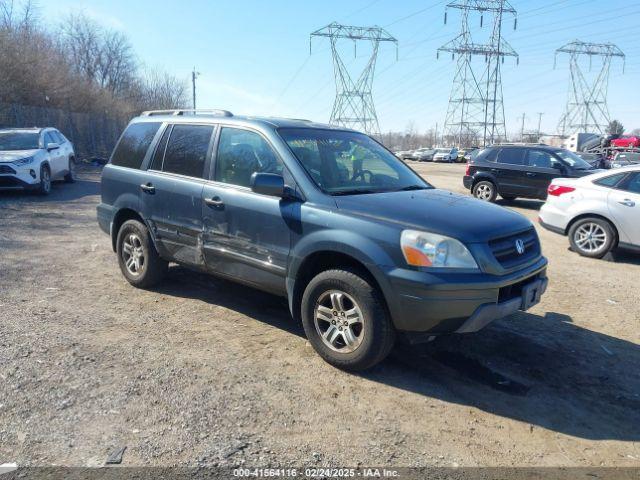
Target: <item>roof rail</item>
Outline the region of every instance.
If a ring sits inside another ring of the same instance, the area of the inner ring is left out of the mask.
[[[155,110],[145,111],[141,113],[141,116],[171,115],[175,116],[194,115],[202,114],[209,115],[215,115],[227,117],[232,117],[233,115],[230,111],[218,109],[169,109],[165,110]]]
[[[542,142],[535,143],[525,142],[503,142],[499,143],[491,144],[494,146],[512,146],[510,145],[519,146],[549,146],[549,145]]]

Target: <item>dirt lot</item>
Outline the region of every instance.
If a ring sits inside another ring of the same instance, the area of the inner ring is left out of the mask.
[[[625,255],[615,263],[584,259],[568,251],[567,239],[539,229],[544,251],[550,261],[550,287],[542,302],[530,312],[501,320],[481,332],[461,338],[444,338],[425,346],[397,349],[388,361],[365,375],[351,375],[330,367],[316,356],[289,315],[284,300],[173,266],[165,283],[154,291],[135,290],[121,276],[108,237],[97,228],[94,209],[99,199],[99,172],[86,170],[75,185],[56,185],[50,198],[0,192],[0,463],[16,462],[20,465],[102,465],[112,449],[127,446],[122,465],[203,465],[300,466],[307,465],[364,466],[537,465],[640,466],[640,258]],[[417,169],[436,186],[461,192],[462,165],[418,164]],[[520,201],[509,207],[535,220],[540,202]]]

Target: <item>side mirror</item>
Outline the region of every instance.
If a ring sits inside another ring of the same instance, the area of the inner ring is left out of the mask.
[[[285,190],[284,178],[280,175],[275,174],[254,172],[251,177],[250,182],[251,190],[255,193],[272,196],[284,198]]]
[[[50,142],[52,143],[48,143],[46,147],[47,151],[51,151],[60,148],[60,146],[58,143]]]

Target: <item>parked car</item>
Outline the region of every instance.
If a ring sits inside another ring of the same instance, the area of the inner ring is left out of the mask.
[[[414,155],[415,159],[418,161],[433,161],[433,160],[435,153],[435,149],[422,149]]]
[[[189,111],[149,112],[133,120],[125,130],[102,174],[102,198],[96,212],[101,229],[109,235],[123,275],[135,287],[149,287],[161,281],[171,261],[286,297],[293,319],[301,322],[311,345],[326,361],[340,368],[356,370],[370,367],[385,358],[400,334],[415,342],[441,334],[476,332],[493,320],[536,305],[546,288],[546,260],[542,255],[536,231],[528,219],[512,211],[432,187],[376,141],[360,132],[299,120],[241,117],[222,111],[206,115]]]
[[[589,164],[573,153],[564,149],[543,145],[523,145],[496,145],[485,149],[469,162],[463,181],[464,186],[472,192],[473,196],[481,200],[494,202],[499,194],[504,200],[512,200],[518,197],[538,199],[545,199],[547,195],[547,188],[553,179],[559,177],[579,177],[591,174],[596,171]]]
[[[61,180],[72,183],[75,179],[75,156],[73,145],[56,128],[13,128],[11,129],[0,129],[0,189],[34,190],[43,195],[50,193],[52,181]]]
[[[640,153],[632,152],[616,152],[616,153],[610,162],[609,161],[610,168],[618,168],[622,167],[636,164],[640,164]]]
[[[633,135],[625,135],[627,136],[622,136],[618,138],[611,140],[611,147],[636,148],[640,148],[640,137]]]
[[[473,148],[468,149],[459,151],[459,157],[458,155],[459,160],[468,162],[469,160],[473,159],[480,150],[481,149],[473,147],[475,148]]]
[[[438,148],[435,152],[433,159],[434,162],[449,162],[449,163],[457,161],[458,157],[458,152],[457,148]]]
[[[549,194],[547,201],[540,211],[539,221],[542,226],[552,231],[568,236],[573,251],[587,257],[600,258],[613,249],[619,247],[640,251],[640,165],[636,165],[607,171],[577,179],[562,178],[553,180],[548,190]]]
[[[593,168],[598,169],[604,169],[609,168],[609,166],[605,155],[597,153],[576,152],[575,154],[582,159],[589,163]]]
[[[412,160],[418,160],[419,155],[423,152],[428,150],[428,148],[420,148],[413,150],[410,155],[407,159]]]
[[[408,157],[410,157],[414,151],[408,150],[404,151],[398,151],[394,152],[394,155],[398,158],[402,160],[408,159]]]

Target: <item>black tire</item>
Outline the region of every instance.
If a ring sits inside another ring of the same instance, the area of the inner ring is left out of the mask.
[[[117,252],[119,265],[122,273],[129,283],[134,286],[140,288],[147,288],[157,284],[163,279],[168,267],[168,262],[163,259],[158,255],[147,228],[144,224],[137,220],[128,220],[122,224],[118,233],[117,240]],[[136,263],[134,258],[134,264],[130,268],[127,263],[132,257],[132,245],[135,251],[139,251],[142,257],[142,261]],[[137,239],[135,242],[133,238]]]
[[[75,159],[73,158],[69,158],[68,163],[68,173],[65,175],[64,180],[67,183],[74,183],[76,179],[75,176]]]
[[[474,197],[481,200],[491,202],[495,202],[497,195],[497,189],[494,183],[488,180],[478,181],[478,182],[474,184],[472,191]]]
[[[395,342],[395,331],[380,292],[365,276],[355,270],[340,269],[323,271],[311,280],[304,291],[301,304],[301,316],[304,329],[310,343],[316,351],[325,361],[338,368],[350,371],[361,371],[372,367],[385,359],[392,349]],[[332,292],[343,294],[344,309],[338,311],[345,313],[358,309],[362,321],[348,327],[339,326],[341,317],[347,323],[348,316],[342,316],[334,310],[332,320],[316,320],[316,307],[320,308],[321,304],[328,295],[333,304]],[[333,349],[323,339],[321,333],[326,334],[331,327],[335,333],[337,328],[344,328],[345,335],[338,332]],[[358,345],[350,348],[345,342],[347,327],[353,333]],[[341,344],[343,350],[354,349],[351,351],[340,351]],[[326,330],[322,330],[326,325]]]
[[[606,220],[596,217],[585,217],[575,222],[570,228],[568,233],[571,249],[582,256],[593,258],[602,258],[616,246],[617,242],[617,235],[614,227]],[[591,231],[592,237],[584,237]]]
[[[48,165],[42,165],[40,169],[40,182],[36,190],[38,194],[43,195],[47,195],[51,192],[52,184],[51,177],[51,173],[50,169]]]
[[[516,196],[506,195],[502,195],[502,194],[500,195],[502,199],[508,202],[510,202],[514,201],[517,197]]]

